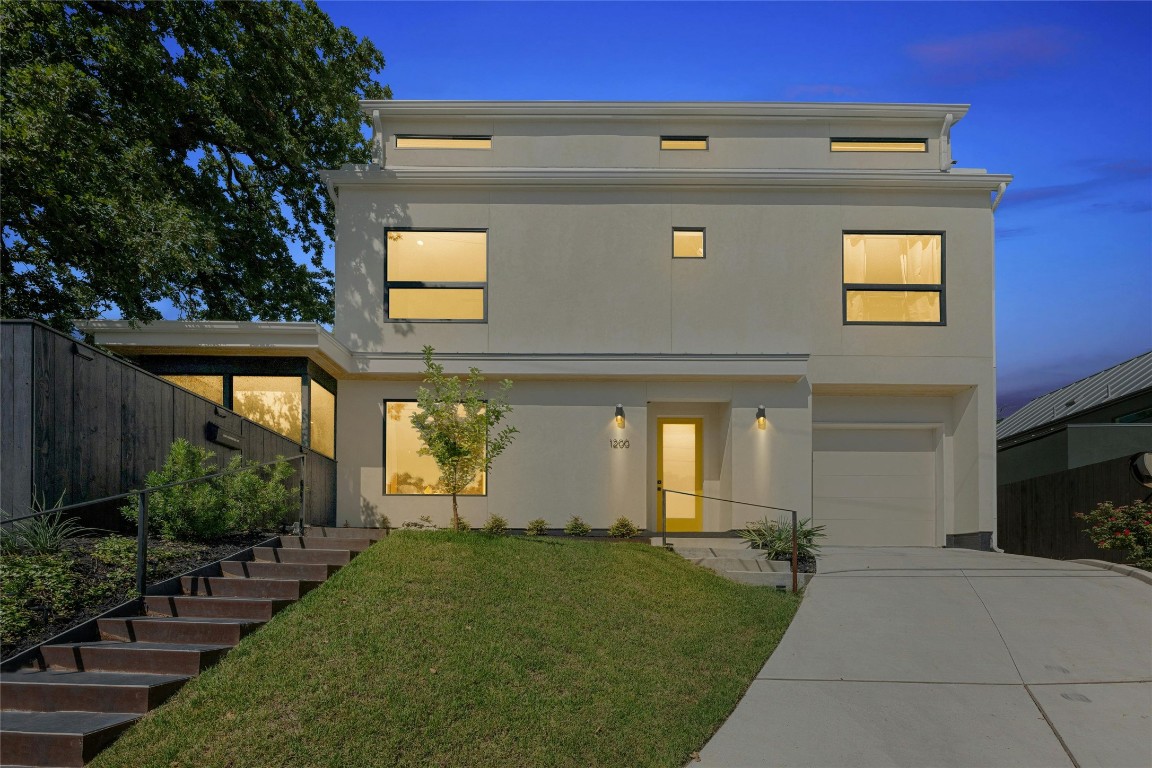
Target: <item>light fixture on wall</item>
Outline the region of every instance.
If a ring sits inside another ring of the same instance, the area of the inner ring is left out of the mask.
[[[762,430],[766,429],[766,415],[765,406],[761,405],[757,407],[756,416],[756,424],[758,429]]]
[[[623,429],[625,425],[625,416],[622,404],[617,404],[615,410],[615,422],[617,427]]]

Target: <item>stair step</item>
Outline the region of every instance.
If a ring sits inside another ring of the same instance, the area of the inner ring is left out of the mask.
[[[101,619],[98,623],[101,639],[133,642],[214,644],[236,646],[243,637],[261,626],[264,622],[257,620],[224,618],[188,617],[118,617]]]
[[[260,562],[301,563],[313,563],[342,566],[348,564],[356,552],[346,549],[320,549],[257,547],[253,549],[254,560]]]
[[[278,545],[280,548],[328,550],[349,550],[353,552],[362,552],[371,546],[375,541],[368,539],[344,538],[304,537],[284,535],[279,537]]]
[[[340,569],[340,565],[329,565],[321,563],[298,563],[222,561],[220,565],[224,577],[256,579],[301,579],[315,581],[323,581]]]
[[[5,710],[21,710],[39,712],[70,711],[83,711],[113,713],[145,713],[158,706],[182,686],[189,678],[183,675],[140,674],[117,672],[61,671],[21,670],[13,673],[0,673],[0,705]]]
[[[306,528],[303,535],[307,538],[353,539],[373,541],[380,540],[388,536],[388,531],[379,528],[327,527],[314,526]]]
[[[109,713],[80,711],[46,712],[6,711],[0,717],[2,733],[0,740],[0,763],[7,765],[78,767],[83,766],[141,716],[137,713]]]
[[[278,579],[248,579],[229,577],[183,577],[180,582],[186,595],[255,598],[267,598],[289,600],[298,600],[306,593],[320,584],[321,580],[305,580],[288,578]]]
[[[88,643],[67,643],[42,646],[41,653],[47,666],[59,669],[82,671],[133,672],[192,676],[214,664],[230,650],[230,646],[217,644],[96,641]]]
[[[145,598],[146,612],[153,616],[164,616],[198,618],[229,618],[268,621],[277,613],[293,603],[292,599],[248,598],[209,596],[149,596]]]

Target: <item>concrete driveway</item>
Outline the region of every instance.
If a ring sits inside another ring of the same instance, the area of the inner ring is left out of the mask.
[[[1152,764],[1152,586],[1134,578],[1085,565],[1002,554],[923,548],[827,548],[793,624],[734,712],[691,765],[730,768],[759,766],[812,768],[890,766],[970,768],[1000,766],[1149,768]]]

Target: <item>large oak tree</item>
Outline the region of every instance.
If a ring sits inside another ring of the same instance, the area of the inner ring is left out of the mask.
[[[3,27],[2,100],[0,107],[3,316],[42,318],[59,327],[112,310],[139,322],[160,318],[152,303],[169,299],[186,318],[332,321],[331,272],[322,265],[323,248],[332,235],[333,209],[317,172],[369,157],[356,100],[391,96],[375,79],[385,60],[372,43],[334,25],[313,1],[209,2],[202,0],[155,0],[148,2],[36,2],[0,0]],[[292,258],[292,243],[308,257],[302,265]]]

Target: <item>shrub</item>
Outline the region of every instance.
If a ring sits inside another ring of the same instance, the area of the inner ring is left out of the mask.
[[[44,494],[33,496],[31,514],[49,512],[36,517],[17,521],[0,526],[0,552],[9,553],[20,553],[28,555],[48,555],[60,552],[64,541],[90,532],[90,529],[80,526],[74,517],[64,518],[60,511],[50,512],[58,509],[62,504],[64,497],[63,493],[52,506],[48,508]]]
[[[407,521],[402,524],[402,529],[419,530],[435,529],[436,527],[432,521],[430,516],[425,515],[420,517],[418,521]]]
[[[508,523],[506,519],[501,516],[496,514],[491,514],[481,530],[486,533],[496,535],[505,535],[508,529]]]
[[[591,527],[584,522],[580,516],[572,516],[564,528],[565,533],[572,536],[586,536],[592,531]]]
[[[768,559],[775,560],[790,560],[792,551],[792,524],[790,519],[784,518],[774,521],[765,517],[758,521],[750,522],[739,534],[752,548],[764,550]],[[797,520],[797,553],[799,559],[812,560],[820,548],[817,541],[825,536],[823,525],[813,525],[813,519]]]
[[[454,520],[450,522],[449,528],[459,532],[466,532],[471,530],[471,524],[465,519],[457,514]]]
[[[1088,513],[1076,513],[1077,518],[1086,522],[1085,533],[1101,549],[1127,550],[1126,561],[1139,568],[1152,570],[1152,503],[1136,500],[1127,506],[1116,507],[1110,502],[1101,503]]]
[[[294,510],[296,496],[284,483],[294,470],[284,461],[261,469],[245,462],[239,455],[227,464],[227,471],[244,470],[207,481],[183,485],[149,494],[149,531],[169,540],[200,540],[216,538],[228,533],[263,530],[276,526]],[[146,486],[150,488],[205,477],[221,470],[211,461],[214,453],[179,439],[173,443],[162,470],[147,473]],[[135,500],[120,510],[126,518],[134,521],[138,514]]]
[[[0,614],[4,618],[0,625],[0,634],[5,644],[14,643],[34,624],[47,624],[55,617],[70,612],[76,604],[76,578],[71,567],[71,557],[59,554],[25,555],[9,554],[0,561]]]
[[[642,530],[634,524],[627,517],[621,516],[608,528],[608,535],[613,537],[626,538],[636,537]]]
[[[524,534],[527,536],[543,535],[547,533],[548,527],[547,521],[542,518],[538,518],[529,521],[525,529]]]

